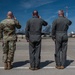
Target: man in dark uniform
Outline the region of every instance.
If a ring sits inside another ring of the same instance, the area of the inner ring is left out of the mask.
[[[66,60],[67,49],[67,45],[68,39],[67,31],[72,22],[65,17],[64,16],[64,11],[63,10],[59,10],[58,12],[58,16],[60,16],[55,20],[53,21],[52,28],[52,38],[55,42],[55,56],[56,68],[60,69],[64,69]]]
[[[42,26],[46,26],[47,24],[47,22],[40,18],[38,14],[38,11],[34,10],[36,11],[33,11],[33,17],[29,20],[27,21],[26,30],[25,28],[26,34],[26,40],[29,41],[29,48],[30,62],[30,68],[28,69],[35,70],[36,70],[40,68],[40,59],[41,45],[41,36]]]

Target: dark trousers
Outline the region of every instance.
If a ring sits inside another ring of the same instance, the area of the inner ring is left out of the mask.
[[[57,36],[55,43],[55,61],[57,66],[65,66],[66,59],[67,53],[67,45],[68,39],[66,35],[63,36],[63,38],[61,34]],[[61,35],[61,36],[60,37],[60,35]]]
[[[30,66],[33,68],[38,68],[40,65],[40,59],[41,47],[41,41],[37,42],[29,42],[29,49],[30,61]]]

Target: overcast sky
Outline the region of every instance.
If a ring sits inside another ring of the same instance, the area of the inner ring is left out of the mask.
[[[22,28],[22,31],[25,27],[27,20],[31,18],[32,16],[33,9],[34,10],[38,10],[39,13],[41,17],[49,23],[49,25],[52,25],[53,20],[57,18],[58,16],[57,12],[58,12],[59,9],[63,9],[65,13],[65,17],[66,16],[72,21],[72,24],[69,29],[69,32],[74,31],[75,31],[75,0],[0,0],[0,21],[6,18],[6,15],[8,11],[13,11],[13,12],[15,16],[19,21],[22,26],[21,30]],[[67,13],[69,14],[66,15],[66,6],[67,8]]]

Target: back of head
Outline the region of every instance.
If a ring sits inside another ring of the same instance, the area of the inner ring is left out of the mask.
[[[38,11],[36,10],[34,10],[32,14],[34,15],[32,16],[37,16],[38,18]]]
[[[14,16],[12,12],[10,11],[8,11],[7,16],[9,18],[13,18]]]
[[[59,10],[58,13],[59,16],[64,16],[64,11],[63,10]]]

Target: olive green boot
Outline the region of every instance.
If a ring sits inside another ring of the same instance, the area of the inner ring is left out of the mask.
[[[11,63],[12,62],[8,62],[8,70],[10,70],[12,68]]]
[[[8,68],[8,64],[6,63],[4,63],[4,69],[7,70]]]

